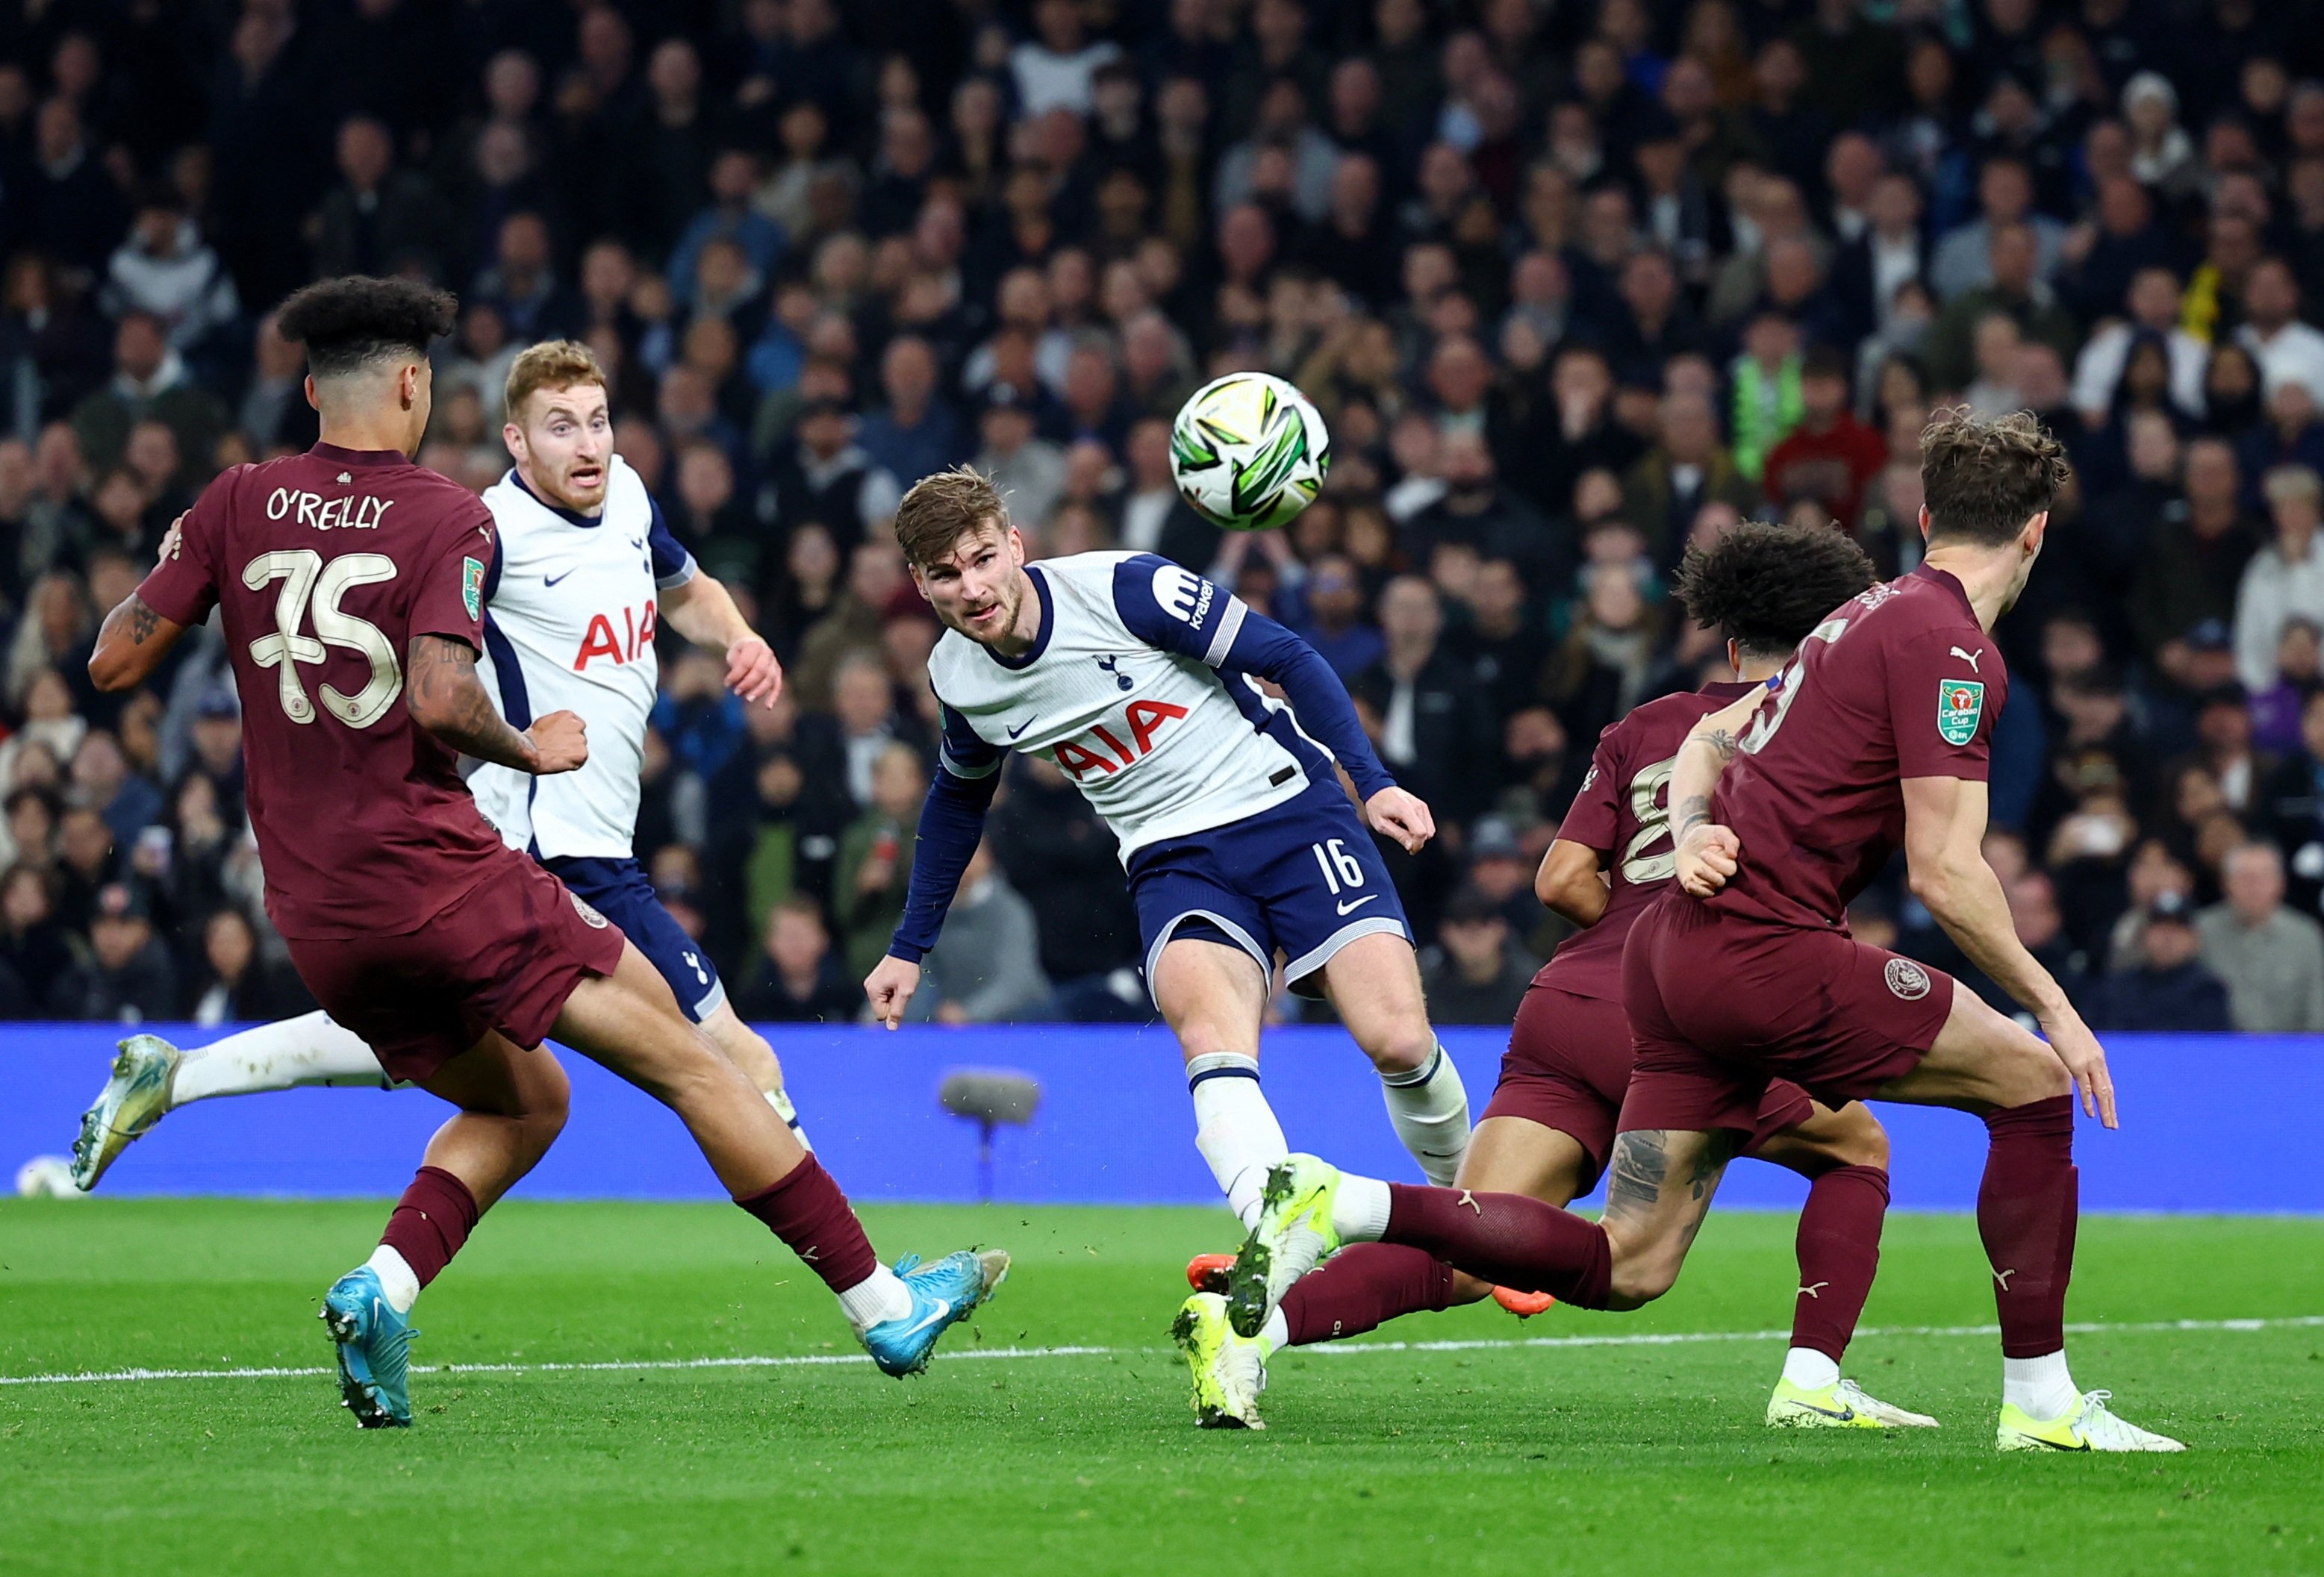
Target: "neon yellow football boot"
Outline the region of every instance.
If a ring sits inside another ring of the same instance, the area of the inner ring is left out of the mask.
[[[1843,1378],[1830,1386],[1811,1389],[1781,1378],[1767,1406],[1765,1423],[1771,1427],[1882,1429],[1895,1427],[1939,1427],[1938,1420],[1871,1398],[1852,1380]]]
[[[2005,1403],[1999,1415],[1997,1445],[2000,1451],[2040,1451],[2107,1453],[2177,1453],[2187,1449],[2181,1442],[2140,1428],[2114,1415],[2106,1405],[2112,1394],[2102,1389],[2083,1393],[2073,1408],[2054,1420],[2036,1420],[2015,1405]]]
[[[1191,1295],[1182,1306],[1169,1331],[1187,1362],[1193,1382],[1193,1405],[1199,1428],[1263,1429],[1267,1426],[1258,1412],[1258,1396],[1265,1389],[1267,1345],[1261,1339],[1239,1336],[1229,1323],[1224,1296],[1205,1292]]]

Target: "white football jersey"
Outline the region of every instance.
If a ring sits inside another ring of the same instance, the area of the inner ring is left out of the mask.
[[[1115,832],[1123,859],[1148,844],[1220,827],[1288,801],[1331,773],[1328,755],[1301,731],[1288,706],[1269,698],[1248,674],[1218,672],[1249,613],[1230,592],[1174,564],[1146,555],[1088,552],[1028,566],[1042,610],[1039,634],[1025,656],[1009,660],[956,631],[945,630],[930,655],[927,671],[945,713],[941,766],[959,778],[989,776],[1010,749],[1055,760]]]
[[[644,739],[657,690],[658,666],[654,644],[659,592],[693,578],[695,562],[670,533],[641,478],[616,456],[610,463],[604,509],[594,518],[543,502],[512,471],[482,495],[499,527],[498,555],[487,573],[480,676],[506,719],[519,729],[554,711],[572,711],[587,724],[588,760],[576,772],[540,777],[487,763],[468,779],[477,804],[508,845],[539,857],[632,858]]]

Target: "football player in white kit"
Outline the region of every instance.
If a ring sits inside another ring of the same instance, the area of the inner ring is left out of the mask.
[[[504,436],[516,465],[483,495],[498,527],[497,553],[481,589],[485,609],[479,675],[513,727],[558,710],[576,712],[591,729],[588,761],[577,771],[545,779],[484,764],[468,780],[480,809],[510,846],[530,853],[624,933],[666,978],[679,1004],[806,1141],[771,1047],[735,1014],[711,960],[660,903],[632,851],[643,745],[659,676],[653,637],[664,619],[694,646],[725,655],[727,686],[746,702],[772,704],[782,681],[776,659],[720,582],[704,573],[670,532],[639,475],[613,452],[604,373],[587,345],[561,340],[530,346],[511,366]],[[365,1043],[319,1012],[180,1050],[150,1034],[123,1041],[106,1085],[84,1115],[71,1165],[77,1186],[91,1189],[118,1154],[168,1112],[196,1100],[313,1085],[381,1086],[389,1081]]]
[[[899,504],[895,528],[916,582],[945,628],[927,663],[943,720],[940,759],[921,817],[905,915],[865,987],[876,1019],[899,1023],[979,836],[1008,750],[1033,752],[1054,760],[1115,831],[1140,921],[1149,992],[1182,1047],[1197,1120],[1196,1143],[1240,1218],[1255,1220],[1268,1169],[1286,1155],[1286,1139],[1259,1086],[1259,1036],[1278,950],[1293,993],[1327,997],[1379,1072],[1394,1129],[1432,1182],[1450,1183],[1469,1141],[1469,1108],[1460,1078],[1429,1025],[1407,921],[1367,826],[1416,851],[1435,831],[1429,807],[1395,784],[1369,742],[1343,686],[1313,647],[1211,582],[1152,555],[1085,553],[1027,565],[1024,544],[991,482],[966,467],[922,479]],[[1356,784],[1361,820],[1334,773],[1335,761]],[[1279,685],[1286,701],[1270,699],[1259,680]]]

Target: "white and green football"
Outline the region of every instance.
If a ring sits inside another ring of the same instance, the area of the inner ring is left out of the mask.
[[[1317,496],[1330,464],[1329,436],[1320,413],[1294,385],[1266,373],[1240,372],[1220,377],[1195,392],[1180,409],[1172,430],[1171,462],[1177,490],[1192,509],[1213,524],[1231,530],[1266,530],[1284,526]]]

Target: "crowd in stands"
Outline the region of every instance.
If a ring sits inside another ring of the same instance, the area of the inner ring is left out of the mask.
[[[1997,631],[2011,688],[1995,738],[1989,850],[2022,935],[2104,1027],[2324,1031],[2324,28],[2306,0],[348,0],[58,1],[0,17],[0,1013],[98,1020],[268,1018],[305,1005],[260,905],[229,670],[214,630],[137,694],[97,694],[84,670],[97,621],[136,584],[167,525],[219,468],[311,443],[316,421],[268,308],[306,280],[351,270],[425,276],[462,297],[420,461],[481,489],[504,470],[500,388],[512,356],[541,337],[584,338],[612,372],[617,442],[704,566],[733,587],[788,669],[782,704],[749,713],[668,633],[637,851],[753,1019],[846,1019],[901,907],[934,730],[924,660],[936,632],[886,528],[901,488],[965,461],[998,477],[1033,553],[1153,550],[1213,576],[1308,637],[1347,682],[1389,764],[1443,828],[1419,857],[1392,854],[1441,1020],[1500,1022],[1560,935],[1529,881],[1605,728],[1638,701],[1715,674],[1722,650],[1666,593],[1683,551],[1749,516],[1830,523],[1896,573],[1917,562],[1917,433],[1939,404],[2039,412],[2075,463],[2030,592]],[[1144,1016],[1136,936],[1110,836],[1054,767],[1017,760],[919,1000],[944,1022]],[[1202,379],[1250,367],[1293,379],[1331,423],[1334,462],[1324,495],[1281,533],[1222,536],[1172,491],[1167,423]],[[1860,899],[1851,922],[1991,991],[1889,875]]]

